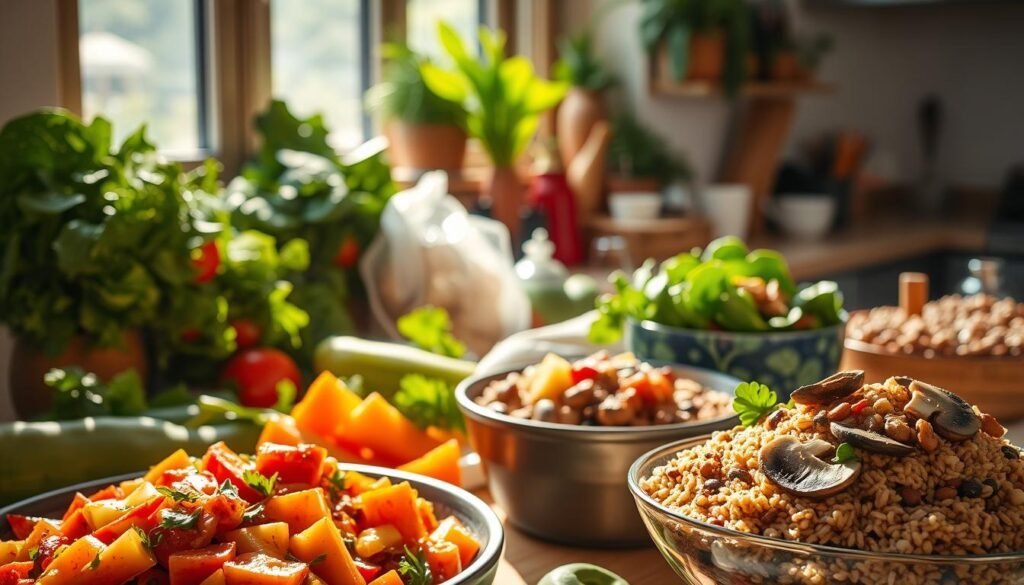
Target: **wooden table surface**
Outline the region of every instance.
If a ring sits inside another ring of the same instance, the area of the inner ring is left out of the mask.
[[[504,512],[493,503],[486,489],[474,491],[478,497],[491,504],[505,526],[505,548],[494,585],[536,585],[537,581],[552,569],[564,564],[576,562],[587,562],[602,566],[620,575],[632,585],[664,585],[681,582],[654,547],[616,550],[576,548],[550,544],[532,537],[509,525]]]

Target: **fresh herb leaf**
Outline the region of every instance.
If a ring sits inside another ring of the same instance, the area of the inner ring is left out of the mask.
[[[327,558],[327,553],[321,553],[312,559],[312,560],[307,564],[311,566],[320,563],[324,562]]]
[[[217,493],[220,494],[225,495],[229,497],[236,498],[240,497],[237,490],[236,486],[232,483],[230,479],[225,479],[218,488]]]
[[[155,544],[151,542],[150,536],[142,529],[137,526],[132,526],[132,528],[139,537],[144,546],[148,548],[152,549]]]
[[[452,335],[452,324],[446,309],[430,306],[423,306],[399,318],[397,322],[397,327],[400,334],[422,349],[447,357],[460,358],[464,355],[466,350],[465,346]]]
[[[190,512],[173,509],[163,510],[159,527],[166,529],[192,529],[196,527],[202,513],[202,508],[197,508]]]
[[[250,487],[265,497],[270,496],[274,491],[278,475],[276,472],[269,478],[254,470],[244,470],[242,480]]]
[[[858,459],[853,446],[848,443],[844,442],[838,445],[834,456],[831,463],[838,464],[845,463],[845,462]]]
[[[262,502],[247,507],[242,516],[243,522],[253,522],[259,518],[263,514],[265,506]]]
[[[738,413],[742,425],[749,426],[755,423],[764,415],[778,408],[778,395],[767,386],[754,381],[749,383],[744,382],[737,386],[733,403],[733,410]]]
[[[331,484],[335,488],[340,491],[344,491],[346,488],[345,484],[346,480],[346,472],[339,469],[335,469],[332,475],[328,479]]]
[[[433,581],[433,575],[422,550],[414,552],[406,546],[404,555],[399,562],[398,571],[404,578],[406,585],[432,585]]]
[[[276,384],[277,399],[273,409],[283,413],[290,413],[295,401],[297,394],[297,389],[295,385],[291,380],[283,379]]]
[[[35,561],[38,557],[40,553],[37,547],[32,547],[29,551],[28,555],[30,560]]]
[[[454,389],[442,380],[429,378],[419,374],[409,374],[402,377],[399,389],[392,398],[392,402],[398,410],[418,427],[422,429],[432,426],[444,429],[465,431],[465,422],[454,396]]]
[[[160,486],[156,488],[159,493],[169,498],[175,503],[182,502],[195,502],[198,498],[197,494],[178,491],[164,486]]]
[[[97,554],[87,566],[89,570],[96,570],[100,565],[100,556],[98,552]]]

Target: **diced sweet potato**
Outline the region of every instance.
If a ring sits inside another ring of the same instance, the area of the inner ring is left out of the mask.
[[[345,384],[330,372],[324,371],[312,383],[301,401],[294,406],[292,414],[297,427],[303,431],[309,431],[330,438],[336,438],[341,436],[352,412],[360,402],[360,397],[347,388]]]
[[[182,449],[179,449],[149,469],[143,478],[146,481],[158,485],[164,485],[161,481],[165,472],[170,470],[186,468],[190,466],[191,461],[186,451]]]
[[[458,441],[451,439],[419,457],[398,467],[398,469],[428,476],[456,485],[461,485],[461,469],[459,463],[461,451]]]
[[[397,571],[391,570],[374,579],[369,585],[405,585]]]
[[[319,577],[332,585],[365,585],[365,581],[360,574],[342,539],[340,532],[329,517],[324,517],[290,539],[290,551],[296,558],[312,564],[311,569]],[[322,560],[312,562],[323,555]]]
[[[38,585],[61,585],[75,583],[79,575],[102,551],[105,547],[104,543],[91,536],[85,536],[73,542],[50,563],[45,572],[41,574],[37,581]]]
[[[32,550],[37,550],[41,541],[47,536],[61,534],[59,525],[55,521],[41,517],[34,525],[30,533],[25,537],[25,541],[18,553],[17,561],[29,561]]]
[[[440,522],[438,526],[431,534],[430,539],[434,541],[444,541],[449,542],[457,546],[459,550],[461,563],[463,567],[468,566],[470,562],[474,559],[480,548],[480,543],[465,527],[455,516],[449,516]]]
[[[100,499],[102,500],[93,501],[83,506],[82,511],[85,519],[92,530],[96,530],[118,519],[132,508],[122,500],[118,499]]]
[[[421,456],[439,444],[402,415],[400,411],[386,401],[385,397],[373,392],[353,410],[345,434],[352,442],[371,449],[376,456],[386,458],[398,463],[408,462]]]
[[[271,497],[266,503],[263,515],[269,519],[287,523],[292,534],[303,531],[319,519],[331,516],[330,509],[322,489],[317,488]]]
[[[116,519],[95,530],[92,535],[105,544],[111,543],[125,532],[133,527],[137,527],[147,532],[157,525],[157,512],[167,506],[167,498],[161,495],[157,495],[151,499],[125,512]]]
[[[0,566],[15,561],[20,549],[25,542],[21,540],[12,540],[8,541],[0,541]]]
[[[228,532],[222,536],[222,540],[235,543],[237,547],[237,554],[254,553],[260,553],[277,558],[283,559],[287,553],[290,534],[288,524],[284,522],[273,522],[265,524],[241,528]]]
[[[226,585],[226,581],[223,569],[218,569],[201,583],[201,585]]]
[[[186,550],[171,554],[168,560],[168,568],[171,585],[201,585],[203,581],[222,568],[225,563],[235,559],[236,547],[234,543],[224,543],[195,550]]]
[[[284,445],[299,445],[302,441],[302,436],[300,431],[295,425],[294,419],[286,416],[280,416],[270,420],[265,424],[257,442],[257,446],[267,443],[272,443]]]
[[[223,571],[226,585],[302,585],[309,572],[308,566],[304,563],[278,559],[257,553],[247,553],[237,557],[223,566]]]
[[[426,560],[431,569],[436,581],[445,581],[452,578],[462,571],[460,552],[457,546],[452,543],[445,541],[428,541],[424,548]]]
[[[115,583],[124,583],[156,565],[156,558],[143,542],[136,530],[128,530],[107,547],[79,573],[80,577],[75,585],[107,585]]]
[[[407,481],[393,486],[365,492],[359,498],[359,507],[365,513],[366,526],[379,526],[391,523],[401,533],[407,544],[413,545],[427,535],[425,527],[418,511],[415,492]]]

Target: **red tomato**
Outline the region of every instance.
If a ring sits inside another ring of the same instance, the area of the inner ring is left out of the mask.
[[[594,380],[599,376],[599,372],[594,368],[587,366],[577,366],[572,371],[572,380],[575,385],[584,380]]]
[[[273,407],[277,400],[277,384],[284,380],[290,380],[298,390],[300,386],[300,376],[298,368],[294,361],[282,351],[271,348],[255,348],[239,352],[227,363],[222,373],[222,381],[235,383],[240,401],[244,406],[266,408]]]
[[[355,267],[358,262],[360,253],[359,245],[354,236],[348,234],[345,238],[339,248],[333,261],[336,266],[347,269]]]
[[[354,559],[355,566],[360,574],[367,583],[371,582],[374,579],[381,573],[382,568],[378,566],[362,560],[363,559]]]
[[[195,282],[201,284],[212,280],[216,274],[220,264],[220,254],[215,241],[210,241],[205,244],[193,252],[192,263],[196,273],[194,278]]]
[[[318,484],[323,472],[323,464],[328,452],[323,447],[308,445],[291,446],[269,443],[265,443],[259,446],[256,462],[256,470],[268,478],[277,473],[280,482],[313,485]]]
[[[254,347],[260,343],[263,334],[261,328],[253,322],[243,319],[232,320],[231,326],[235,329],[236,335],[236,342],[238,349],[248,349]]]
[[[264,497],[245,482],[244,477],[245,463],[240,456],[233,451],[222,441],[210,446],[202,460],[202,469],[214,476],[219,483],[229,479],[235,487],[240,497],[251,503],[259,502]]]

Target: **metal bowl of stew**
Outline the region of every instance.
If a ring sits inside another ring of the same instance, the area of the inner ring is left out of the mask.
[[[509,522],[525,532],[542,539],[567,545],[612,548],[650,545],[649,537],[638,515],[626,482],[629,467],[641,455],[668,442],[730,428],[738,424],[736,415],[727,415],[708,420],[648,426],[586,426],[538,421],[500,413],[475,401],[492,382],[502,380],[518,369],[465,380],[456,388],[456,398],[466,420],[470,441],[479,454],[487,475],[491,495],[506,513]],[[671,366],[676,377],[693,379],[710,389],[732,395],[739,381],[731,376],[695,367]]]

